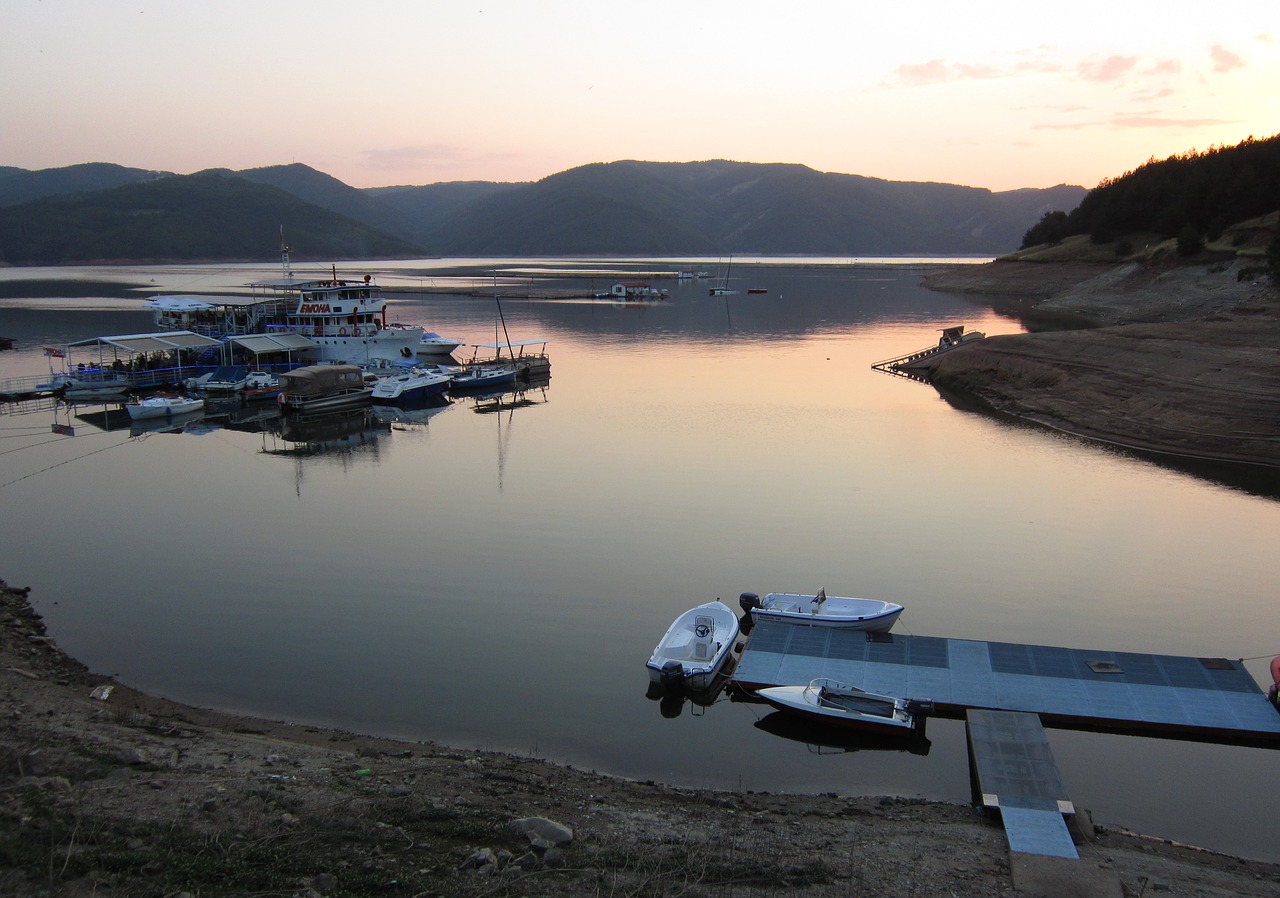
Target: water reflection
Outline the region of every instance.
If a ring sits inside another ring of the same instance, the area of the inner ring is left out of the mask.
[[[870,734],[828,726],[780,711],[773,711],[755,722],[755,727],[773,736],[805,744],[810,752],[816,754],[849,753],[863,751],[880,751],[903,752],[918,755],[928,755],[932,744],[926,734],[928,717],[921,717],[917,726],[909,735],[902,736]]]

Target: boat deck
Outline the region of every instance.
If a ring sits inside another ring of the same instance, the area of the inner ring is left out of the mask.
[[[958,718],[975,709],[1036,713],[1045,724],[1124,732],[1154,731],[1189,739],[1280,747],[1280,716],[1239,661],[917,636],[802,625],[759,619],[755,624],[735,674],[736,685],[749,691],[775,685],[802,685],[817,677],[829,677],[871,692],[934,702],[935,714]]]

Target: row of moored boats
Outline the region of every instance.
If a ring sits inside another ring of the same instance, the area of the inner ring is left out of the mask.
[[[813,595],[770,593],[761,599],[756,593],[742,593],[739,602],[745,615],[742,619],[720,600],[701,604],[681,614],[669,627],[646,663],[652,685],[665,691],[714,692],[731,677],[732,668],[745,645],[743,632],[763,620],[799,626],[852,629],[875,633],[889,632],[904,609],[900,604],[872,599],[828,596],[823,588]],[[849,728],[875,734],[907,736],[915,733],[922,722],[922,704],[906,698],[873,693],[830,678],[817,678],[803,684],[773,686],[755,690],[754,696],[785,713],[834,727]]]

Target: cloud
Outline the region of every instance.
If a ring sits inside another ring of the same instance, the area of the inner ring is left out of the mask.
[[[1269,46],[1273,45],[1274,41],[1273,36],[1268,33],[1260,33],[1253,38],[1258,42]]]
[[[1245,67],[1245,62],[1241,57],[1219,44],[1215,44],[1210,50],[1210,56],[1212,60],[1214,72],[1225,73]]]
[[[1186,129],[1231,124],[1232,120],[1218,119],[1174,118],[1148,114],[1131,114],[1129,115],[1118,115],[1098,120],[1036,125],[1032,127],[1037,130],[1082,130],[1092,128],[1109,128],[1115,130],[1166,128]]]
[[[920,86],[954,80],[954,72],[949,64],[940,59],[934,59],[925,63],[900,65],[894,72],[896,81],[907,86]]]
[[[1135,68],[1138,62],[1138,56],[1127,56],[1113,55],[1100,62],[1092,61],[1081,62],[1077,67],[1078,74],[1086,80],[1098,82],[1109,82],[1119,79]]]
[[[1180,60],[1174,59],[1165,59],[1154,62],[1146,72],[1150,74],[1179,74],[1182,70],[1182,64]]]
[[[453,164],[463,157],[463,149],[446,144],[427,144],[388,149],[375,149],[363,151],[364,167],[372,170],[393,171],[425,165]]]

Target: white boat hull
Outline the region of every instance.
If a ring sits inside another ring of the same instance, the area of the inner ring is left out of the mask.
[[[171,418],[201,410],[204,406],[204,399],[198,399],[154,397],[137,402],[126,403],[125,407],[132,420],[142,420],[158,418]]]
[[[674,621],[655,648],[646,664],[651,682],[665,686],[680,684],[691,690],[706,690],[711,688],[717,676],[732,653],[739,634],[739,621],[732,609],[717,600],[700,605],[683,613]]]
[[[768,687],[758,690],[757,695],[778,710],[827,724],[883,735],[908,735],[916,729],[917,719],[906,699],[870,693],[829,680],[818,679],[805,686]]]
[[[821,591],[816,596],[784,593],[770,593],[752,607],[749,597],[754,598],[754,594],[746,593],[739,599],[745,609],[749,609],[755,619],[769,619],[793,623],[877,632],[887,632],[893,627],[904,609],[900,604],[872,599],[830,596]]]

